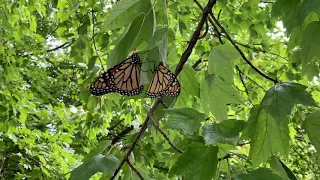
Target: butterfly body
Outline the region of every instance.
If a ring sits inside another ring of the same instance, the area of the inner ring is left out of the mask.
[[[140,59],[138,55],[134,53],[133,55],[119,64],[109,69],[97,78],[95,82],[90,86],[90,91],[93,95],[100,96],[112,92],[116,92],[122,95],[131,96],[137,95],[141,93],[143,89],[143,86],[140,86],[140,75],[141,63]]]

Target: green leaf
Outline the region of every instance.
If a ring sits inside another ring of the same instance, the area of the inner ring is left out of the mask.
[[[25,122],[27,118],[28,114],[27,115],[28,109],[24,107],[25,108],[22,108],[21,112],[20,110],[20,114],[19,121],[23,124],[25,124]]]
[[[218,161],[217,157],[218,149],[216,146],[210,146],[206,147],[204,144],[198,143],[192,143],[188,148],[178,159],[171,169],[169,173],[172,174],[183,175],[185,180],[197,180],[201,179],[205,180],[209,180],[213,178],[216,172],[217,168]]]
[[[88,63],[87,67],[88,65],[88,70],[91,70],[94,66],[98,57],[99,56],[93,56],[89,59]]]
[[[273,170],[276,174],[280,176],[284,179],[297,180],[296,176],[293,173],[286,165],[282,162],[281,161],[277,156],[273,155],[270,161],[270,165]]]
[[[226,120],[216,124],[206,124],[203,128],[202,134],[206,143],[206,145],[214,145],[218,143],[236,144],[237,141],[239,137],[239,133],[243,130],[246,124],[246,122],[237,120]]]
[[[88,3],[90,7],[94,7],[95,3],[96,3],[95,0],[88,0]]]
[[[297,83],[285,82],[284,83],[278,84],[277,84],[267,91],[261,103],[262,106],[268,114],[269,113],[275,119],[277,123],[279,123],[286,118],[286,116],[290,114],[292,109],[295,104],[302,104],[308,106],[317,106],[315,102],[312,97],[306,90],[307,87]]]
[[[251,157],[253,167],[257,167],[259,164],[264,163],[271,157],[273,153],[279,153],[284,156],[288,156],[290,135],[289,137],[288,119],[284,120],[278,125],[273,118],[268,114],[259,106],[258,107],[254,107],[251,111],[249,119],[248,125],[243,132],[242,138],[251,138],[250,144],[251,148],[249,153],[250,159]]]
[[[93,149],[86,155],[82,161],[83,162],[85,162],[93,158],[93,156],[95,156],[99,154],[100,154],[107,149],[107,148],[111,143],[111,141],[103,141],[101,142],[100,142],[98,147]]]
[[[199,81],[198,81],[196,72],[194,71],[192,67],[186,64],[182,70],[178,78],[179,81],[181,86],[181,92],[176,103],[177,106],[185,106],[188,104],[190,96],[191,97],[195,97],[193,96],[200,97],[200,86]]]
[[[148,43],[147,47],[144,51],[150,50],[160,45],[161,42],[163,42],[164,38],[167,37],[168,29],[168,27],[161,27],[157,29],[153,35]]]
[[[187,30],[186,25],[183,21],[179,21],[179,28],[181,35],[185,35],[184,34],[183,32]]]
[[[154,16],[153,11],[150,11],[146,16],[143,12],[135,18],[127,29],[129,30],[127,32],[126,29],[120,37],[122,37],[121,38],[114,49],[113,50],[111,54],[108,58],[108,66],[112,66],[122,61],[126,58],[130,51],[135,50],[136,50],[137,46],[141,44],[142,40],[148,41],[152,36],[155,28],[154,24],[155,24]],[[150,6],[150,8],[144,10],[150,10],[151,6],[150,1],[148,0],[143,0],[140,2],[144,2],[146,7],[146,5]]]
[[[99,37],[99,43],[103,51],[104,50],[108,48],[109,40],[110,35],[107,33],[105,33]]]
[[[310,63],[303,68],[302,74],[307,76],[307,77],[310,82],[313,81],[314,77],[319,77],[320,72],[319,67],[320,66],[318,66],[314,63],[310,62],[312,63]]]
[[[137,5],[140,0],[121,0],[114,6],[113,7],[109,17],[108,18],[104,25],[106,28],[111,30],[122,27],[127,25],[132,21],[133,17],[137,16],[140,12],[137,12]]]
[[[182,3],[187,6],[192,7],[193,6],[193,2],[195,1],[191,0],[182,0]]]
[[[85,35],[87,35],[88,34],[87,25],[88,24],[84,24],[78,27],[78,34],[82,36]]]
[[[124,31],[121,36],[123,37],[117,44],[110,55],[108,56],[108,60],[107,60],[109,68],[119,63],[125,59],[126,59],[130,51],[134,49],[134,45],[137,39],[137,37],[141,30],[141,28],[143,24],[144,18],[143,14],[140,14],[140,15],[136,17],[128,27],[128,31]]]
[[[270,169],[264,168],[259,168],[255,170],[250,172],[247,174],[243,174],[237,177],[236,179],[239,180],[270,180],[268,179],[277,180],[284,180],[281,177],[273,173]]]
[[[37,28],[37,21],[35,17],[33,16],[31,16],[29,20],[30,20],[30,30],[34,32],[36,32]]]
[[[140,33],[139,33],[137,38],[139,42],[138,43],[136,46],[140,45],[142,39],[143,39],[147,42],[149,42],[150,39],[153,35],[156,29],[156,22],[154,8],[150,0],[141,0],[140,5],[140,11],[146,13],[144,19],[143,25],[142,25]]]
[[[319,61],[320,59],[320,53],[319,48],[317,48],[320,43],[320,22],[318,21],[316,22],[312,22],[307,25],[303,31],[301,37],[301,55],[302,63],[303,67],[307,65],[312,59],[316,57]],[[320,16],[320,11],[319,14]]]
[[[279,161],[286,172],[288,177],[289,177],[290,180],[298,180],[298,179],[290,169],[279,159]]]
[[[195,109],[193,108],[185,107],[181,107],[183,108],[173,108],[165,110],[165,111],[172,116],[168,116],[168,120],[165,125],[166,128],[175,129],[180,130],[182,133],[187,134],[191,134],[200,128],[201,124],[199,123],[205,119],[205,114],[201,113]]]
[[[200,93],[202,107],[205,113],[208,114],[208,112],[212,112],[218,122],[228,119],[227,114],[227,104],[230,103],[242,104],[243,100],[236,89],[231,85],[217,76],[213,75],[210,75],[202,81],[200,87]]]
[[[302,25],[309,14],[313,12],[313,13],[320,14],[320,8],[318,0],[313,0],[293,1],[281,0],[277,0],[273,7],[272,12],[273,16],[277,17],[279,16],[282,18],[284,25],[287,29],[287,32],[290,34],[295,27],[298,27]]]
[[[308,115],[303,123],[302,127],[304,128],[307,133],[309,138],[311,142],[317,151],[319,155],[320,153],[320,133],[319,129],[320,125],[320,110],[318,110]]]
[[[234,67],[231,62],[235,59],[240,57],[239,53],[236,50],[231,44],[222,44],[224,45],[215,46],[211,51],[208,58],[208,68],[209,74],[219,75],[222,79],[231,84],[233,84],[234,72]]]
[[[73,170],[71,172],[70,180],[88,180],[92,176],[98,172],[109,173],[107,174],[113,175],[114,172],[118,166],[120,162],[115,156],[111,155],[106,155],[98,154],[91,159],[83,163],[79,166]]]
[[[87,107],[89,111],[93,112],[98,103],[98,98],[94,96],[90,96],[87,104]]]

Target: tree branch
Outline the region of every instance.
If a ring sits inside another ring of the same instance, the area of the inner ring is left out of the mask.
[[[131,126],[129,127],[128,127],[122,131],[119,135],[115,136],[114,140],[113,138],[111,144],[112,145],[116,143],[127,134],[133,130],[134,128],[135,127]]]
[[[202,61],[201,57],[200,59],[197,60],[192,66],[193,69],[195,69]]]
[[[130,168],[138,175],[141,180],[145,179],[143,177],[139,172],[131,163],[128,158],[126,161]]]
[[[124,163],[128,158],[130,154],[145,130],[146,130],[149,122],[149,115],[146,118],[146,119],[140,129],[133,142],[125,155],[120,163],[120,164],[116,170],[115,169],[114,175],[109,179],[112,180],[113,180],[119,172]],[[155,111],[160,102],[159,99],[161,98],[157,98],[154,104],[149,111],[148,114],[151,114]]]
[[[193,35],[190,40],[187,48],[182,55],[180,59],[179,63],[176,68],[175,73],[176,76],[180,73],[184,65],[188,59],[200,35],[200,32],[205,20],[208,16],[209,13],[216,2],[216,0],[210,0],[205,8],[201,19]],[[137,143],[140,138],[145,130],[146,130],[149,122],[149,118],[153,113],[161,102],[162,97],[158,97],[153,105],[149,111],[145,121],[142,126],[140,130],[134,140],[132,144],[128,150],[126,154],[120,163],[119,167],[115,170],[114,174],[111,178],[111,180],[112,180],[116,177],[125,161],[129,158],[128,157]]]
[[[242,154],[236,153],[232,152],[234,153],[228,153],[224,156],[218,159],[218,161],[220,161],[230,158],[232,158],[232,156],[236,156],[246,160],[248,161],[248,160],[247,156],[246,156]]]
[[[182,153],[184,152],[178,148],[178,147],[174,145],[167,135],[165,133],[153,119],[151,115],[149,118],[149,119],[151,122],[155,127],[164,137],[173,149],[175,149],[177,152]]]
[[[213,29],[214,33],[219,40],[220,43],[223,44],[223,42],[221,38],[221,34],[218,30],[211,17],[209,17],[207,18],[213,27]],[[204,11],[204,10],[201,4],[196,0],[194,0],[194,1],[201,10]]]
[[[235,43],[246,48],[251,49],[255,51],[259,51],[263,53],[269,54],[279,57],[288,61],[288,58],[287,58],[275,53],[268,52],[264,50],[249,46],[250,45],[245,44],[235,41],[234,40]]]
[[[215,17],[212,12],[213,11],[210,11],[210,15],[213,19],[216,24],[218,25],[221,30],[226,36],[226,37],[236,49],[244,60],[245,60],[245,62],[259,74],[265,78],[275,83],[278,83],[278,80],[272,78],[268,76],[255,67],[246,57],[242,51],[232,39],[225,29],[223,27]]]
[[[176,68],[175,73],[176,77],[179,74],[183,67],[186,62],[191,54],[194,47],[200,35],[200,32],[205,21],[211,11],[212,7],[213,7],[217,0],[210,0],[205,8],[204,8],[202,16],[197,28],[196,29],[193,34],[193,35],[190,40],[187,48],[182,55],[180,59],[179,63]]]
[[[54,48],[46,50],[46,52],[51,52],[64,48],[69,47],[75,40],[76,39],[72,39],[70,42],[66,42]],[[35,54],[32,52],[27,54],[19,53],[18,56],[23,57],[31,56]]]
[[[253,80],[248,76],[245,77],[247,78],[259,87],[265,91],[267,91],[263,88],[265,87],[263,87]],[[246,75],[239,69],[241,68],[237,69],[239,72],[240,73],[243,75]]]
[[[125,120],[126,119],[121,119],[121,120],[112,126],[108,128],[106,128],[110,131],[116,128],[119,124]]]

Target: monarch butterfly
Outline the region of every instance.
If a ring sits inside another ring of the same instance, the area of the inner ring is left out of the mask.
[[[152,98],[162,96],[165,94],[169,96],[175,97],[179,95],[180,91],[180,85],[177,79],[173,73],[166,67],[164,66],[162,62],[160,62],[159,66],[154,69],[154,74],[151,82],[146,92],[147,96]]]
[[[143,86],[140,86],[140,75],[141,63],[140,58],[137,53],[133,53],[129,58],[109,69],[101,75],[92,83],[90,87],[90,91],[93,95],[100,96],[108,93],[115,92],[119,93],[122,95],[131,96],[140,94],[143,90]]]

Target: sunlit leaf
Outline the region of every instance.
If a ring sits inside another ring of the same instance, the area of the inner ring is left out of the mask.
[[[314,58],[320,59],[320,52],[317,47],[317,46],[320,42],[320,22],[312,22],[308,24],[307,27],[303,30],[301,38],[301,53],[302,65],[305,66]],[[319,15],[320,13],[320,7],[319,9]]]
[[[234,87],[219,77],[214,75],[209,75],[208,77],[201,82],[200,91],[201,89],[201,95],[200,93],[202,107],[203,109],[206,113],[211,112],[212,112],[215,117],[218,121],[226,120],[227,118],[227,105],[228,103],[232,103],[241,104],[243,101],[242,97],[240,96]]]
[[[199,97],[200,97],[200,85],[198,81],[196,73],[189,65],[185,65],[178,78],[179,82],[180,82],[181,88],[180,94],[176,103],[177,106],[185,106],[188,104],[189,98],[194,96]]]
[[[111,11],[110,15],[105,23],[105,27],[109,29],[114,29],[125,26],[131,22],[133,17],[134,17],[140,13],[141,12],[136,12],[136,6],[140,0],[120,0],[112,9],[112,13]]]
[[[225,45],[220,45],[213,48],[212,49],[209,55],[208,60],[208,68],[209,74],[213,74],[219,76],[228,83],[233,84],[234,72],[233,68],[232,61],[237,58],[240,57],[239,54],[234,47],[230,44],[223,44]]]
[[[308,115],[303,123],[303,127],[307,133],[309,138],[311,142],[317,151],[319,155],[320,153],[320,133],[318,129],[320,126],[320,118],[319,120],[320,115],[320,111],[318,110]]]

